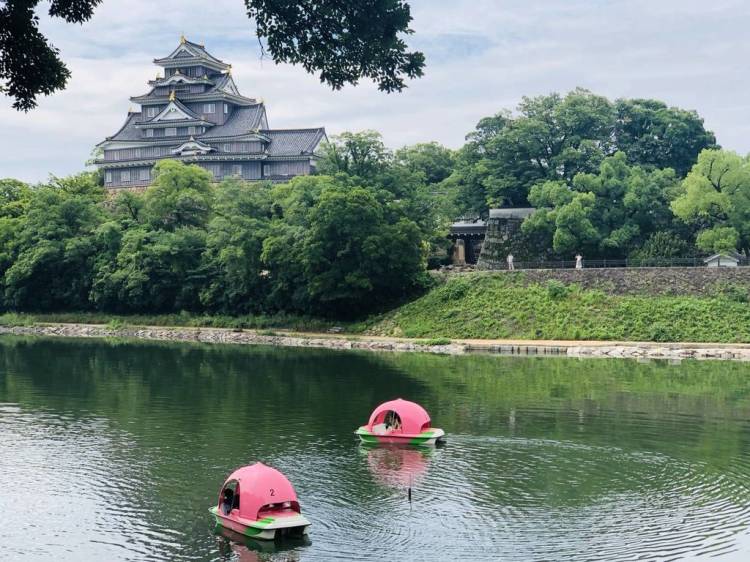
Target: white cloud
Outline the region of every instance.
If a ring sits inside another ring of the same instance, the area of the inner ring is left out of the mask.
[[[402,94],[383,94],[368,82],[335,93],[301,69],[259,60],[259,49],[241,0],[215,0],[209,4],[195,0],[125,1],[106,0],[89,23],[79,27],[42,17],[42,25],[74,73],[67,90],[42,100],[38,109],[26,114],[13,111],[9,100],[0,98],[0,121],[4,125],[0,143],[0,175],[35,181],[80,170],[94,145],[120,128],[130,104],[128,97],[147,92],[146,81],[157,73],[151,59],[169,53],[183,32],[192,40],[204,42],[212,53],[232,64],[241,92],[266,99],[271,127],[326,126],[330,134],[366,128],[380,130],[391,147],[434,139],[456,148],[481,117],[515,106],[523,95],[535,95],[582,86],[611,97],[655,97],[677,106],[698,110],[723,146],[744,153],[750,151],[748,84],[744,58],[750,47],[750,37],[745,32],[750,6],[740,0],[714,0],[710,3],[692,0],[526,0],[412,0],[415,34],[409,41],[427,54],[427,73]]]

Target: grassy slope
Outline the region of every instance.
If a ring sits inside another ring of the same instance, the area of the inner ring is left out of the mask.
[[[95,313],[25,314],[8,313],[0,316],[0,324],[17,325],[46,322],[109,324],[113,328],[129,325],[178,326],[265,329],[273,328],[322,333],[332,326],[342,326],[343,332],[414,338],[426,338],[435,343],[446,343],[451,338],[499,339],[504,338],[537,339],[705,342],[727,343],[750,342],[750,307],[747,288],[735,288],[733,292],[708,297],[631,295],[613,296],[597,290],[584,290],[577,286],[566,286],[558,282],[523,286],[523,280],[515,276],[475,273],[452,278],[421,297],[392,311],[355,324],[290,315],[236,317],[181,314],[125,316]]]
[[[477,338],[570,339],[652,341],[735,342],[750,342],[750,305],[737,295],[704,297],[631,295],[613,296],[594,290],[584,290],[576,286],[565,286],[558,282],[523,287],[519,282],[502,275],[472,274],[450,280],[416,300],[364,325],[365,332],[372,334],[413,337]]]

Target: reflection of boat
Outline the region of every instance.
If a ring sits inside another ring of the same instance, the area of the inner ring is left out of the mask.
[[[290,482],[278,471],[261,463],[257,463],[237,469],[229,476],[222,487],[219,497],[218,505],[211,508],[210,512],[215,516],[217,524],[248,537],[259,539],[273,539],[279,536],[302,536],[310,523],[301,513],[296,494]]]
[[[393,443],[417,445],[433,445],[437,442],[444,440],[444,430],[431,427],[431,421],[429,415],[420,405],[399,398],[382,404],[375,409],[371,415],[368,424],[359,428],[356,433],[364,443]]]
[[[251,561],[262,560],[257,553],[275,553],[279,552],[292,551],[298,548],[312,544],[308,535],[305,534],[300,537],[290,537],[280,541],[257,540],[223,527],[217,524],[214,530],[215,533],[221,536],[228,540],[220,542],[220,550],[223,556],[234,555],[238,561]]]
[[[365,446],[368,468],[376,479],[388,486],[396,488],[411,488],[426,474],[432,453],[432,449],[423,447],[384,446],[380,447],[371,447]]]

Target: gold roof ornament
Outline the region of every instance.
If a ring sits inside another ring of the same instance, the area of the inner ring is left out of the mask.
[[[186,43],[186,39],[184,35],[185,34],[181,34],[180,39],[180,44],[184,44]]]
[[[169,101],[171,102],[175,101],[175,91],[171,89],[169,97]]]

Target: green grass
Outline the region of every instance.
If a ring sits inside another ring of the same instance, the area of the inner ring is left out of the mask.
[[[598,290],[584,290],[576,285],[565,285],[558,281],[551,281],[544,284],[525,284],[523,279],[509,276],[478,273],[452,278],[420,298],[384,315],[370,319],[359,326],[367,334],[416,338],[468,338],[491,339],[495,338],[647,341],[750,342],[750,306],[732,293],[715,293],[709,296],[610,295]]]
[[[540,339],[734,343],[750,341],[750,310],[747,287],[729,286],[710,291],[706,296],[630,295],[612,295],[601,290],[587,289],[553,280],[530,285],[524,277],[483,273],[475,273],[450,278],[420,297],[389,312],[355,323],[349,323],[295,315],[251,316],[195,315],[186,313],[159,315],[116,315],[97,313],[18,314],[12,313],[0,314],[0,325],[30,325],[36,323],[81,323],[102,324],[114,329],[132,326],[212,327],[234,329],[253,329],[264,335],[278,335],[277,329],[303,332],[324,332],[335,326],[342,326],[342,336],[371,335],[412,338],[425,345],[449,345],[452,339]]]
[[[70,323],[106,325],[109,329],[117,329],[129,326],[206,327],[236,329],[254,329],[258,330],[283,329],[299,331],[324,331],[334,325],[341,325],[341,323],[312,317],[282,314],[265,316],[198,315],[185,313],[150,315],[121,315],[92,312],[28,313],[11,312],[0,315],[0,325],[29,325],[35,323]]]
[[[12,312],[7,312],[0,315],[0,325],[5,326],[32,326],[35,322],[33,317],[29,315]]]

